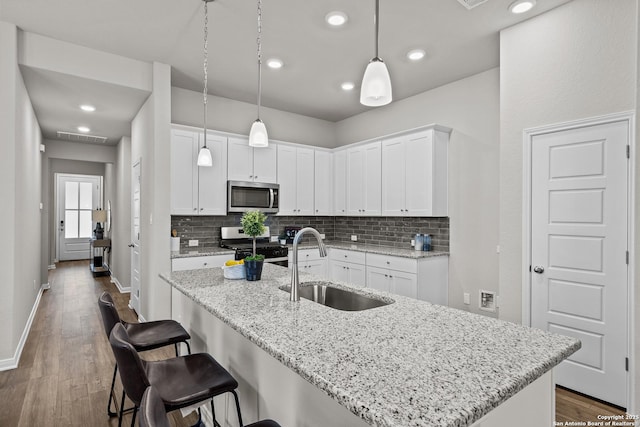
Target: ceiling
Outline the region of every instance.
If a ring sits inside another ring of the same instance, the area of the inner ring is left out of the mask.
[[[330,121],[338,121],[367,110],[359,101],[359,86],[365,66],[374,55],[374,0],[263,0],[263,59],[278,57],[285,62],[281,70],[263,69],[262,105]],[[202,91],[203,5],[202,0],[111,0],[107,1],[73,0],[0,0],[0,20],[14,23],[22,30],[144,61],[156,61],[172,65],[172,86]],[[534,9],[521,15],[513,15],[507,10],[512,0],[489,0],[469,11],[456,0],[380,0],[380,57],[387,63],[391,76],[395,101],[492,68],[499,65],[499,31],[571,0],[540,0]],[[22,73],[45,137],[55,138],[55,130],[73,131],[83,121],[90,121],[91,133],[110,137],[109,142],[116,143],[121,135],[130,135],[130,122],[148,94],[104,83],[22,67]],[[209,5],[209,93],[255,104],[257,93],[256,36],[256,0],[216,0]],[[339,10],[348,14],[348,22],[343,28],[329,28],[324,19],[327,12]],[[82,102],[105,105],[89,117],[76,108]],[[405,55],[412,48],[423,48],[427,53],[423,60],[411,63]],[[351,80],[357,87],[351,92],[341,91],[340,83]]]

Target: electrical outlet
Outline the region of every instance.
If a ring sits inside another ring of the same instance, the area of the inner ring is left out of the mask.
[[[357,235],[351,235],[351,241],[352,241],[356,242],[358,239]]]
[[[479,306],[480,310],[492,312],[496,312],[497,302],[496,293],[492,291],[480,290],[479,295]]]
[[[470,294],[468,293],[464,293],[463,296],[463,301],[465,305],[470,305]]]
[[[325,239],[325,237],[326,237],[324,233],[321,233],[320,235],[321,239]]]
[[[276,242],[278,241],[278,237],[277,235],[273,235],[271,236],[270,237],[270,242]]]
[[[188,243],[189,247],[197,247],[199,243],[199,241],[197,240],[189,240]]]

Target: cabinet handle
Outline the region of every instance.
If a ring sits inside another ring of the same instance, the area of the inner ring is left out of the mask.
[[[390,277],[386,274],[384,276],[386,277]]]
[[[204,262],[203,265],[206,266],[207,266],[207,262]]]
[[[204,210],[202,209],[204,208],[200,208],[200,211]]]
[[[253,178],[253,175],[250,175],[249,177],[250,179]]]
[[[197,211],[197,208],[193,208],[194,211]]]
[[[254,176],[255,179],[258,179],[258,176]]]
[[[317,210],[316,208],[316,213],[319,212],[318,208]]]
[[[390,265],[390,261],[386,261],[386,264],[389,265]]]

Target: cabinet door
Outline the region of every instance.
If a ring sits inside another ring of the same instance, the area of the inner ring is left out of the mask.
[[[339,281],[348,283],[350,282],[349,277],[349,271],[348,269],[349,263],[338,261],[330,260],[330,274],[331,280]]]
[[[333,154],[327,151],[315,150],[314,171],[314,199],[315,215],[333,215]]]
[[[211,151],[213,163],[213,167],[200,167],[196,166],[198,170],[198,214],[203,215],[227,215],[226,191],[227,187],[226,183],[227,169],[227,138],[222,136],[207,133],[207,146]],[[204,134],[200,132],[200,141],[204,140]],[[204,145],[201,141],[199,145]]]
[[[432,156],[433,146],[433,130],[424,132],[420,132],[408,136],[405,141],[406,151],[406,204],[407,214],[413,216],[428,216],[432,215],[433,186],[433,160]]]
[[[270,142],[269,147],[259,148],[253,148],[253,180],[258,182],[273,183],[277,183],[277,144]]]
[[[333,192],[334,214],[338,216],[342,216],[347,214],[347,151],[344,150],[334,152],[333,157],[334,175]]]
[[[326,268],[327,262],[324,259],[320,260],[315,260],[306,262],[306,267],[305,271],[316,275],[325,278],[327,277]]]
[[[296,151],[295,147],[283,145],[278,145],[277,150],[277,162],[279,166],[277,172],[277,179],[279,186],[279,210],[278,215],[297,215],[296,194],[297,187],[296,184],[296,177],[297,173],[296,166]]]
[[[417,298],[417,276],[413,274],[395,271],[389,271],[390,285],[390,292],[395,294],[404,296],[412,298]]]
[[[347,151],[347,211],[348,215],[359,216],[363,214],[365,182],[364,181],[364,157],[365,155],[364,148],[360,147],[355,147]]]
[[[312,149],[297,147],[296,149],[296,160],[295,164],[296,176],[294,183],[296,190],[296,206],[298,215],[314,215],[314,150]]]
[[[390,292],[390,281],[389,277],[388,270],[380,268],[374,267],[367,267],[366,271],[367,275],[367,287],[383,291]]]
[[[254,162],[253,153],[253,148],[248,145],[248,138],[228,137],[228,180],[243,181],[253,181],[253,166]]]
[[[349,274],[349,283],[359,286],[366,286],[367,282],[365,266],[358,264],[348,263],[347,267]]]
[[[170,181],[171,215],[193,215],[197,214],[197,200],[198,194],[196,162],[197,154],[195,151],[198,144],[198,132],[172,129],[171,137]]]
[[[372,143],[368,144],[364,147],[364,190],[363,215],[381,215],[381,141]]]
[[[405,201],[406,193],[405,176],[410,173],[405,166],[405,145],[404,138],[400,137],[382,141],[382,214],[390,216],[404,216],[406,207]]]

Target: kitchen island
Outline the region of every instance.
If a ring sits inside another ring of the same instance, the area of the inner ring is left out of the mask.
[[[284,426],[488,426],[552,426],[554,401],[551,369],[581,347],[577,340],[421,301],[339,283],[334,285],[394,302],[385,306],[357,312],[340,311],[303,299],[297,303],[290,302],[288,293],[278,288],[289,283],[290,270],[266,264],[261,281],[227,280],[219,268],[173,272],[161,275],[172,287],[172,317],[183,323],[192,336],[192,346],[198,351],[208,351],[238,379],[244,422],[266,417],[277,419]],[[232,411],[223,406],[219,414],[226,413],[231,425],[237,425]],[[319,278],[300,273],[301,283]]]

